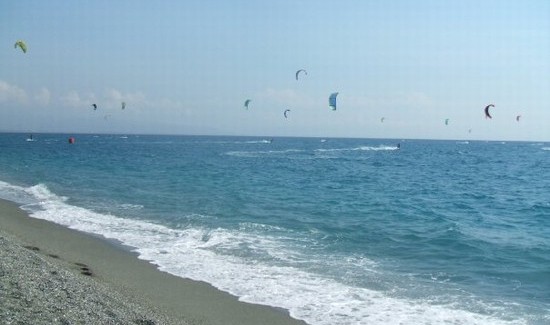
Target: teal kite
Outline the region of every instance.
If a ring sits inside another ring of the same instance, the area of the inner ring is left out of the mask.
[[[337,106],[336,105],[336,98],[339,93],[337,92],[333,93],[332,93],[329,98],[329,106],[331,110],[335,111]]]
[[[248,110],[249,106],[249,104],[251,101],[251,99],[247,99],[244,103],[244,107]]]

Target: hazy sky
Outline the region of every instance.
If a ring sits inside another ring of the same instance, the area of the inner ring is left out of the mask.
[[[427,0],[285,0],[273,1],[197,0],[175,1],[98,0],[82,1],[18,1],[0,1],[0,131],[44,132],[213,134],[230,135],[470,139],[550,141],[550,1],[544,0],[460,0],[455,1]],[[328,95],[338,91],[338,109],[332,112],[328,106]],[[28,44],[27,54],[13,47],[19,38]],[[493,103],[492,119],[484,119],[483,107]],[[300,68],[308,71],[296,82],[294,74]],[[248,111],[243,107],[246,99],[252,99]],[[291,110],[286,120],[282,113],[287,109]],[[121,109],[121,101],[126,101],[126,110]],[[91,103],[99,105],[94,112]]]

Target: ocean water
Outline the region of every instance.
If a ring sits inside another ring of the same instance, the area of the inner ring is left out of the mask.
[[[75,135],[75,144],[68,144],[66,135],[41,133],[28,142],[25,134],[0,134],[0,197],[20,203],[32,216],[120,241],[164,271],[186,278],[205,281],[246,301],[284,308],[293,316],[314,325],[349,324],[550,324],[550,143],[360,139],[281,138],[170,136]]]

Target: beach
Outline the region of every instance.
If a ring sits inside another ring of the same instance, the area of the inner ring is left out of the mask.
[[[67,228],[48,221],[32,218],[11,201],[0,200],[0,318],[7,324],[205,324],[306,324],[290,317],[284,310],[241,302],[235,297],[219,290],[206,283],[180,278],[158,270],[154,265],[140,259],[128,249],[118,243],[96,236]]]

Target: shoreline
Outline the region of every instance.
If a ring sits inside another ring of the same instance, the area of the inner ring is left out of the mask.
[[[130,310],[124,311],[132,315],[133,323],[154,324],[218,324],[253,325],[257,324],[274,325],[306,325],[305,322],[291,318],[286,310],[268,306],[240,302],[237,297],[217,289],[207,283],[178,277],[158,270],[156,266],[138,258],[136,254],[113,242],[95,235],[81,232],[44,220],[32,218],[15,203],[0,199],[0,239],[10,244],[2,246],[3,253],[9,247],[21,255],[48,269],[56,275],[67,274],[74,286],[90,287],[99,296],[112,294],[122,301],[117,308]],[[0,279],[10,278],[15,275],[5,271],[13,261],[8,261],[4,255],[0,255]],[[42,281],[51,282],[51,275],[37,274],[32,271],[27,277],[41,276]],[[72,295],[73,300],[81,300],[85,306],[89,296],[80,297]],[[59,309],[67,308],[65,301],[54,301],[47,303],[60,304]],[[6,306],[0,302],[0,315],[4,314]],[[83,319],[84,323],[92,323],[93,319]],[[21,282],[37,280],[22,278]],[[37,301],[38,305],[30,308],[41,308],[41,303]],[[143,314],[135,313],[142,310],[147,311]],[[118,318],[117,323],[126,323]],[[96,290],[95,286],[105,289]],[[126,301],[130,306],[123,306]]]

